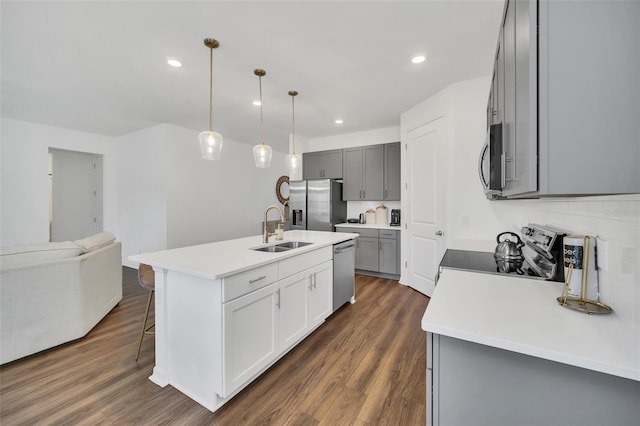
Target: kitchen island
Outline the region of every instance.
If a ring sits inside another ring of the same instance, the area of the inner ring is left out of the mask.
[[[151,265],[155,272],[155,318],[156,360],[151,380],[161,386],[171,385],[211,411],[218,409],[314,330],[332,313],[333,293],[333,244],[356,238],[356,234],[296,230],[284,232],[284,241],[273,241],[264,245],[261,236],[257,236],[131,256],[130,260]],[[310,244],[274,252],[256,250],[289,242],[301,242]]]
[[[563,283],[452,270],[443,271],[422,321],[422,327],[427,333],[427,424],[529,425],[625,425],[637,424],[640,410],[640,323],[629,320],[624,320],[615,313],[608,315],[588,315],[562,307],[555,300],[562,294]]]

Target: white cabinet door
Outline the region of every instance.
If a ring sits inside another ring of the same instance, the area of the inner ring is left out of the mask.
[[[280,324],[280,350],[285,350],[297,342],[307,331],[309,327],[308,298],[311,291],[313,273],[305,271],[286,278],[280,282],[280,316],[279,320]]]
[[[333,261],[329,261],[312,268],[312,284],[309,291],[309,323],[311,327],[323,322],[332,312],[333,302]]]
[[[227,396],[266,366],[278,355],[278,301],[280,290],[277,282],[224,304],[223,322],[224,338],[224,357],[223,362],[224,370],[223,397]],[[201,362],[209,362],[207,359]]]

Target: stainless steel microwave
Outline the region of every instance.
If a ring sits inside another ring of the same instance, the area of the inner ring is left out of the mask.
[[[478,166],[479,177],[486,196],[491,199],[500,197],[505,184],[504,180],[505,160],[502,143],[502,123],[490,125],[487,133],[487,137],[480,154]]]

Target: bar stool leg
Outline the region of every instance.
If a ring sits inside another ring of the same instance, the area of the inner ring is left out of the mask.
[[[148,302],[146,308],[145,315],[140,336],[138,349],[137,352],[136,361],[138,360],[144,335],[145,335],[146,327],[149,313],[152,300],[154,292],[152,289],[149,293]]]

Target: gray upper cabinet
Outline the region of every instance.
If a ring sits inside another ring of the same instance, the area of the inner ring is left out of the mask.
[[[370,200],[374,201],[389,200],[400,200],[400,143],[394,143],[343,149],[343,199],[352,201],[357,200]]]
[[[303,180],[328,178],[331,179],[340,179],[344,176],[342,175],[343,167],[343,150],[333,150],[329,151],[323,151],[319,152],[303,153]]]
[[[369,146],[343,149],[343,200],[383,200],[384,150],[383,145]]]
[[[502,48],[504,67],[503,91],[504,95],[502,112],[505,185],[502,195],[507,196],[533,192],[537,190],[537,135],[535,123],[537,122],[536,87],[532,79],[536,74],[536,13],[535,2],[523,1],[508,1],[506,5],[502,29]],[[532,19],[533,25],[529,24]]]
[[[363,176],[364,161],[362,152],[362,148],[343,149],[343,200],[362,200],[362,189],[364,185],[364,174]]]
[[[638,116],[640,109],[640,85],[636,83],[640,70],[640,61],[632,60],[640,49],[640,26],[630,16],[640,16],[640,2],[585,2],[521,1],[508,0],[505,5],[487,110],[487,123],[502,123],[505,185],[501,196],[508,198],[529,198],[543,196],[573,196],[607,194],[640,193],[640,152]]]
[[[343,150],[332,150],[330,151],[325,151],[324,154],[323,179],[324,178],[338,179],[343,178]]]
[[[383,145],[377,145],[373,146],[368,146],[363,148],[364,162],[364,168],[363,172],[364,176],[363,200],[382,200],[384,193],[384,149]]]
[[[384,144],[384,200],[400,200],[401,194],[401,174],[400,170],[401,160],[401,142]]]
[[[539,15],[539,66],[541,71],[539,76],[540,114],[539,120],[540,172],[540,194],[591,194],[640,193],[640,63],[638,57],[640,50],[640,2],[550,2],[540,2]]]

